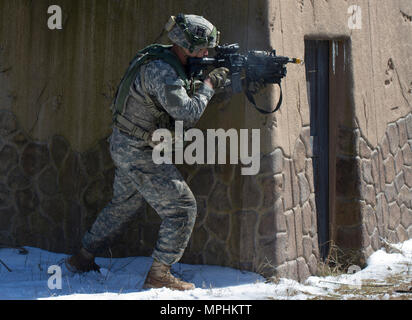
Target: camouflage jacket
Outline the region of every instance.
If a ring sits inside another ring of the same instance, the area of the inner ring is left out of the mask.
[[[165,111],[170,117],[172,121],[183,121],[185,128],[193,127],[200,118],[209,102],[214,95],[215,91],[202,82],[198,81],[194,93],[186,92],[184,81],[177,74],[171,65],[161,60],[153,60],[146,64],[141,66],[138,75],[130,89],[126,104],[125,115],[129,120],[143,129],[149,131],[155,129],[156,118],[150,111],[149,104],[154,103],[160,111]],[[135,138],[140,146],[147,145],[142,140]]]

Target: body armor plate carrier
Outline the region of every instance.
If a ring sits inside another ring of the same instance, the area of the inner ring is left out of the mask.
[[[155,44],[147,47],[138,52],[138,53],[131,62],[117,90],[116,96],[111,108],[113,115],[113,124],[122,131],[130,135],[143,140],[153,147],[151,137],[154,132],[143,128],[137,123],[131,121],[125,113],[127,100],[131,95],[130,91],[135,80],[140,71],[142,87],[144,83],[144,70],[140,70],[144,65],[154,60],[160,59],[171,65],[178,75],[184,82],[186,91],[189,92],[191,89],[191,82],[187,76],[184,68],[176,55],[170,51],[172,46]],[[145,105],[155,119],[154,128],[170,128],[171,118],[159,103],[156,98],[145,93]]]

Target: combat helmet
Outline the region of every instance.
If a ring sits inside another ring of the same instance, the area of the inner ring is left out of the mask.
[[[181,13],[176,16],[171,17],[165,27],[165,29],[168,33],[168,38],[174,43],[184,48],[188,49],[191,53],[196,50],[204,48],[213,48],[218,45],[220,33],[213,24],[201,16],[195,15],[185,15]]]

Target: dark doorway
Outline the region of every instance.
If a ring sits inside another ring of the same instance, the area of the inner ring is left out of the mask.
[[[310,111],[310,130],[313,147],[313,159],[312,157],[314,179],[315,195],[317,211],[318,235],[320,255],[323,260],[327,257],[329,250],[330,233],[329,200],[329,114],[329,84],[330,50],[330,42],[322,40],[305,40],[305,53],[306,75],[307,86]]]

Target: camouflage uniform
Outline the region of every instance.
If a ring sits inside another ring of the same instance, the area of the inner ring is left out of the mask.
[[[155,165],[152,159],[152,148],[144,141],[128,134],[114,127],[110,140],[110,152],[116,168],[113,189],[113,198],[99,215],[89,231],[85,235],[82,241],[84,248],[89,252],[93,254],[108,246],[114,237],[120,233],[136,215],[138,209],[144,200],[156,210],[162,220],[156,245],[152,257],[165,264],[170,265],[176,262],[181,258],[189,240],[195,221],[197,212],[196,201],[190,189],[175,166],[170,164]],[[167,63],[161,60],[155,60],[148,63],[141,68],[140,73],[144,72],[144,77],[137,76],[130,90],[126,110],[127,117],[146,129],[150,129],[154,121],[153,116],[142,101],[148,96],[158,104],[176,121],[183,121],[186,128],[194,125],[199,119],[215,91],[202,82],[193,94],[187,92],[182,81],[172,67]]]

